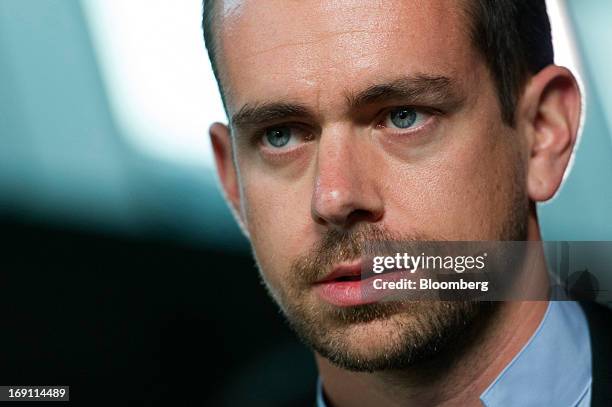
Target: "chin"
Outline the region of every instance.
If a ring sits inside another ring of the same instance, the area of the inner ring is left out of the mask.
[[[484,308],[480,303],[456,302],[411,302],[409,303],[384,303],[349,309],[335,309],[332,313],[304,315],[297,321],[294,316],[289,319],[299,337],[319,354],[337,366],[348,370],[366,372],[403,369],[428,360],[432,360],[463,335]]]
[[[339,329],[331,335],[341,348],[344,348],[344,352],[352,355],[356,358],[364,360],[371,360],[378,359],[383,355],[395,354],[403,350],[407,341],[414,342],[414,338],[422,337],[422,332],[417,331],[419,329],[414,323],[414,316],[405,315],[396,315],[382,319],[375,320],[367,322],[355,323],[347,327]]]

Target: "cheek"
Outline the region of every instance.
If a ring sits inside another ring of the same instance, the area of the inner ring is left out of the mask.
[[[260,266],[266,278],[273,286],[277,286],[283,275],[289,272],[292,261],[309,248],[308,231],[310,215],[310,199],[295,199],[304,196],[310,197],[308,187],[299,183],[289,184],[262,177],[254,177],[253,181],[248,178],[243,181],[242,194],[244,205],[244,214],[252,246]]]
[[[490,149],[480,150],[480,154],[474,154],[464,161],[461,166],[455,166],[452,172],[447,175],[447,181],[442,192],[447,190],[447,200],[445,210],[449,224],[454,226],[454,234],[465,240],[498,240],[500,229],[506,218],[512,214],[512,207],[514,201],[516,178],[509,151],[500,145]]]
[[[389,187],[387,195],[395,198],[388,201],[387,208],[390,216],[389,225],[399,225],[399,230],[418,232],[431,237],[449,240],[497,240],[503,222],[511,213],[520,180],[520,173],[517,173],[517,155],[511,139],[514,135],[500,128],[487,127],[479,129],[466,129],[461,136],[461,130],[455,133],[457,142],[449,143],[430,160],[412,168],[397,168],[391,171],[393,179],[400,180]]]
[[[502,230],[513,215],[517,197],[520,192],[521,172],[517,171],[520,167],[513,140],[514,134],[498,127],[481,131],[479,138],[479,142],[469,148],[462,148],[456,156],[466,158],[455,162],[459,163],[452,167],[452,172],[448,174],[448,182],[445,188],[448,192],[449,201],[453,203],[448,211],[449,215],[455,220],[455,232],[467,239],[474,240],[498,240],[501,236]]]

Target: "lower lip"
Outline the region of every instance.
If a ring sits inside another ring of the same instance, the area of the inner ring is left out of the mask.
[[[383,290],[378,290],[373,288],[373,284],[374,280],[379,279],[386,281],[399,281],[399,279],[408,277],[406,273],[394,272],[370,277],[364,280],[356,281],[331,281],[319,283],[314,286],[315,292],[325,301],[333,305],[341,307],[346,307],[369,304],[378,302],[390,295]]]

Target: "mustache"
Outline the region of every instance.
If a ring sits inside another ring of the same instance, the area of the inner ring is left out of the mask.
[[[331,268],[338,263],[347,262],[384,253],[393,253],[398,250],[394,242],[436,241],[441,239],[420,233],[396,234],[378,225],[368,224],[350,231],[330,230],[305,254],[295,259],[291,266],[291,277],[304,284],[310,284],[323,278],[329,273]]]

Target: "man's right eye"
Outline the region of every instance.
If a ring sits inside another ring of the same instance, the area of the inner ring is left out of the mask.
[[[314,139],[312,133],[302,126],[296,125],[286,125],[284,126],[278,126],[265,129],[261,137],[261,142],[265,148],[275,150],[288,150],[298,146],[300,144]]]

